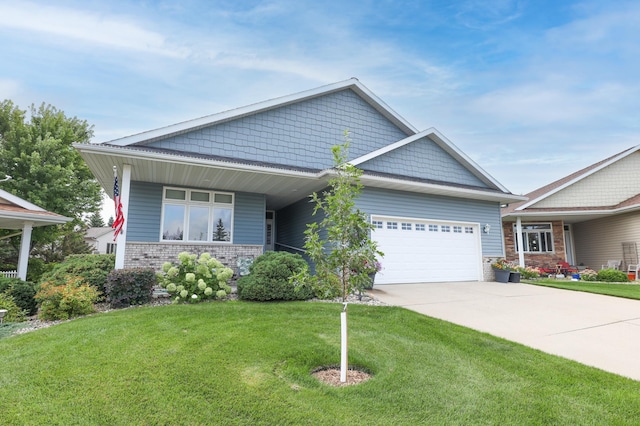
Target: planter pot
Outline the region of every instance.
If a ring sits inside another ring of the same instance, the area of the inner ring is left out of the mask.
[[[370,284],[364,287],[364,289],[372,289],[373,287],[376,274],[377,273],[371,273],[370,275],[369,273]]]
[[[508,282],[517,283],[521,282],[520,281],[520,272],[510,272]]]
[[[497,282],[500,282],[505,283],[509,282],[509,280],[511,272],[507,270],[495,269],[494,268],[495,278]]]

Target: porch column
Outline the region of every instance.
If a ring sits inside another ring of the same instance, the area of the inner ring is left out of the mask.
[[[120,191],[122,207],[122,211],[125,219],[122,229],[116,240],[116,248],[115,269],[123,269],[125,257],[126,241],[127,230],[129,217],[128,212],[130,190],[131,174],[131,165],[124,163],[122,173],[122,179],[120,187]]]
[[[522,233],[522,228],[521,217],[518,216],[516,219],[516,235],[517,247],[519,258],[519,266],[525,267],[524,251]]]
[[[24,222],[22,232],[18,261],[17,274],[19,279],[26,281],[31,239],[33,226],[33,222]]]

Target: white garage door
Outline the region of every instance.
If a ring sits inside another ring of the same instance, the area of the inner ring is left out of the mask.
[[[382,260],[382,271],[375,276],[375,284],[460,281],[476,281],[481,279],[481,250],[478,224],[373,216],[372,220],[375,227],[371,238],[377,242],[379,249],[385,254]]]

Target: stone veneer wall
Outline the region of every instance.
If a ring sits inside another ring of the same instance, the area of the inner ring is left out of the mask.
[[[564,262],[566,258],[564,240],[564,225],[563,221],[551,221],[553,236],[554,252],[548,253],[525,253],[525,266],[540,267],[554,268],[558,262]],[[513,222],[505,222],[503,225],[503,231],[505,238],[505,245],[506,259],[518,264],[518,254],[516,253],[513,226]],[[548,221],[539,223],[550,223]],[[536,223],[534,222],[526,222],[529,223]]]
[[[257,245],[213,244],[210,245],[202,244],[177,244],[134,242],[126,242],[124,269],[128,268],[149,267],[157,271],[161,271],[162,264],[168,261],[176,263],[178,254],[185,251],[199,255],[208,252],[226,266],[234,270],[235,277],[238,273],[237,262],[238,258],[256,258],[263,253],[263,245]]]

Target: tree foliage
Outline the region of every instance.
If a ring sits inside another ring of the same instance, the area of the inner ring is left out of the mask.
[[[73,218],[73,222],[64,226],[51,226],[34,228],[32,238],[32,246],[52,244],[64,234],[75,232],[74,226],[81,224],[83,214],[99,211],[101,200],[100,187],[79,153],[71,144],[76,143],[88,143],[93,135],[93,129],[86,121],[68,117],[61,111],[50,105],[43,104],[37,108],[33,105],[29,109],[30,117],[27,117],[27,111],[21,110],[10,101],[0,101],[0,178],[7,174],[13,178],[2,183],[2,188],[13,194],[54,213]]]
[[[100,212],[93,212],[88,218],[87,223],[89,227],[104,227],[106,226],[104,220],[101,215]]]
[[[332,148],[335,175],[329,182],[329,187],[321,195],[314,193],[311,197],[315,205],[313,213],[323,212],[322,221],[309,224],[305,233],[305,250],[315,265],[316,275],[311,280],[317,294],[322,297],[333,297],[337,291],[344,302],[350,293],[361,291],[370,284],[369,274],[376,272],[377,258],[384,255],[377,248],[377,243],[371,240],[370,236],[373,226],[367,219],[366,214],[356,208],[355,200],[359,197],[363,187],[360,181],[362,171],[347,161],[350,142],[349,135],[345,130],[345,143]]]

